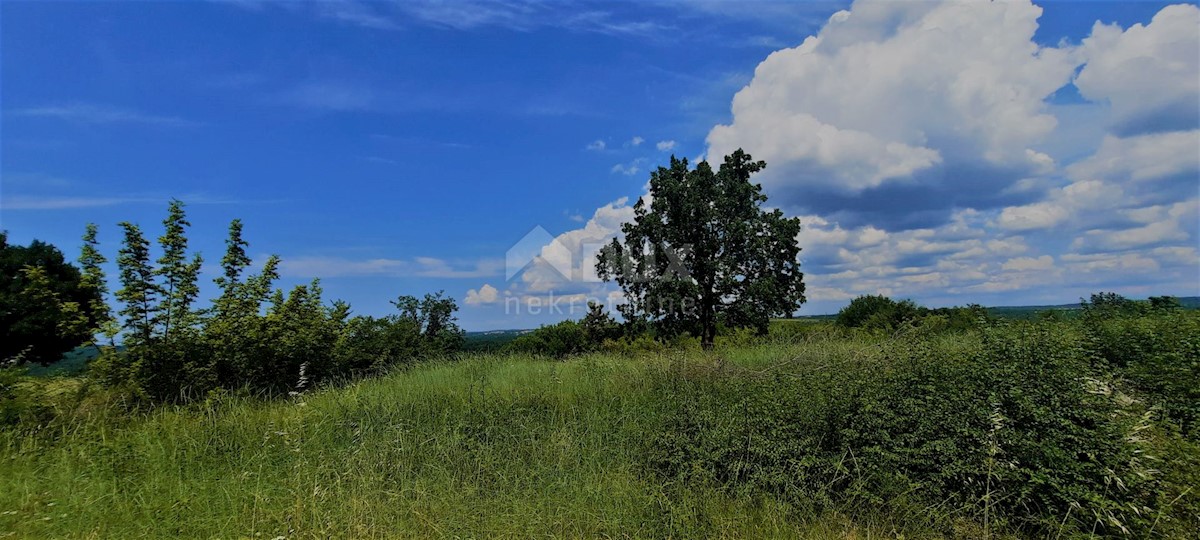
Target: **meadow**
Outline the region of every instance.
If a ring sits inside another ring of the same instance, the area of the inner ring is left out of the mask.
[[[1093,537],[1186,538],[1200,528],[1200,462],[1195,429],[1200,318],[1195,311],[1178,312],[1083,321],[995,322],[962,333],[909,328],[887,335],[848,331],[823,322],[776,323],[767,337],[733,333],[708,352],[687,340],[659,350],[607,351],[557,359],[501,353],[472,353],[395,370],[385,375],[274,400],[220,391],[190,404],[136,410],[79,377],[29,380],[55,409],[44,422],[0,431],[0,538],[612,537],[619,538],[982,538]]]

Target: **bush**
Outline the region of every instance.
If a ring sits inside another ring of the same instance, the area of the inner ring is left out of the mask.
[[[1150,403],[1160,408],[1164,416],[1179,427],[1184,434],[1196,441],[1200,435],[1200,313],[1193,311],[1171,310],[1152,310],[1142,316],[1120,316],[1120,312],[1104,311],[1083,318],[1082,325],[1087,336],[1086,347],[1094,359],[1126,380]]]
[[[647,449],[653,467],[668,477],[712,483],[734,490],[766,491],[803,505],[868,508],[941,508],[941,513],[925,516],[935,522],[950,514],[1043,535],[1068,530],[1117,535],[1126,530],[1146,532],[1153,520],[1146,511],[1163,492],[1147,455],[1145,406],[1121,392],[1093,369],[1078,333],[1022,324],[989,326],[981,335],[942,336],[919,333],[887,344],[868,358],[856,354],[760,372],[712,371],[664,382],[665,406],[673,410]]]
[[[562,358],[577,354],[605,349],[610,350],[622,347],[619,342],[635,340],[636,335],[628,335],[627,339],[622,340],[623,328],[604,309],[602,305],[588,301],[588,314],[579,321],[567,320],[551,325],[544,325],[533,331],[519,336],[505,346],[505,351]]]
[[[897,302],[885,296],[865,295],[854,299],[848,306],[839,311],[836,321],[840,326],[851,328],[861,328],[871,331],[893,332],[907,323],[911,323],[923,316],[926,310],[910,300],[905,300]]]
[[[542,326],[532,332],[519,336],[508,345],[508,350],[513,352],[548,356],[560,358],[593,350],[600,344],[594,346],[589,340],[584,328],[578,321],[567,320],[555,324]]]

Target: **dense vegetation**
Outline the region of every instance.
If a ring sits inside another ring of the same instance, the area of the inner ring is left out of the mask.
[[[318,281],[288,291],[273,288],[280,259],[272,256],[252,275],[240,219],[231,222],[220,274],[214,281],[221,292],[204,307],[197,307],[202,257],[188,250],[187,230],[190,226],[181,201],[171,201],[158,243],[157,258],[138,224],[121,222],[124,238],[116,258],[120,287],[113,292],[118,304],[115,317],[102,299],[108,288],[101,265],[107,261],[96,240],[97,226],[88,225],[79,260],[82,271],[66,263],[58,249],[36,241],[27,248],[3,246],[5,355],[0,366],[0,422],[37,422],[48,409],[18,388],[20,371],[6,365],[33,360],[48,364],[78,345],[90,343],[100,352],[87,369],[87,379],[133,406],[148,406],[171,402],[180,403],[229,392],[276,395],[305,390],[315,385],[377,373],[396,365],[439,356],[460,349],[464,334],[455,322],[456,301],[439,293],[417,297],[401,296],[393,302],[399,313],[384,317],[350,316],[350,306],[339,301],[326,304]],[[101,336],[109,338],[107,347],[96,340]],[[118,348],[112,340],[120,334],[122,341]]]
[[[222,394],[133,416],[80,378],[39,381],[38,400],[56,409],[49,421],[0,432],[0,529],[22,536],[287,536],[615,536],[660,537],[737,536],[1074,537],[1186,537],[1200,528],[1200,449],[1194,422],[1200,376],[1200,313],[1170,309],[1099,314],[1070,321],[980,321],[975,329],[948,330],[913,324],[889,334],[802,321],[776,321],[767,337],[731,332],[706,353],[696,338],[679,339],[657,352],[587,353],[560,360],[501,354],[466,356],[392,371],[383,377],[276,400]]]
[[[42,364],[57,362],[63,354],[92,338],[92,329],[98,325],[102,301],[100,292],[89,280],[89,276],[68,263],[60,250],[46,243],[34,241],[28,246],[8,245],[7,233],[0,231],[0,362],[11,359]]]

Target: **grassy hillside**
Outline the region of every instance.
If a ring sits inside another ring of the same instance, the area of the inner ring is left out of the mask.
[[[1200,525],[1200,454],[1195,443],[1191,393],[1197,351],[1191,343],[1200,319],[1191,315],[1104,322],[1095,335],[1075,322],[1003,325],[963,334],[852,335],[805,323],[805,331],[752,341],[741,335],[708,354],[687,345],[662,353],[583,355],[560,361],[484,353],[432,364],[274,402],[219,394],[192,405],[132,414],[76,378],[40,379],[66,407],[47,426],[0,431],[0,536],[23,538],[72,537],[116,538],[539,537],[700,538],[963,537],[1124,536],[1123,527],[1142,537],[1178,538]],[[1094,363],[1108,345],[1130,346],[1128,379]],[[1137,385],[1178,380],[1174,389]]]
[[[245,399],[217,400],[189,408],[163,409],[143,418],[119,421],[100,409],[47,437],[0,433],[0,529],[22,537],[330,537],[566,537],[825,536],[860,527],[836,516],[805,524],[768,499],[742,499],[711,489],[680,488],[646,473],[642,452],[658,409],[655,372],[666,370],[667,359],[589,356],[565,362],[497,356],[478,356],[462,362],[437,364],[283,402],[266,403]]]

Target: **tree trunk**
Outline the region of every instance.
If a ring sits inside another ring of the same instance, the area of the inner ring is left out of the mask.
[[[702,349],[707,351],[713,349],[716,335],[716,327],[714,303],[707,299],[703,299],[701,309],[701,341]]]

